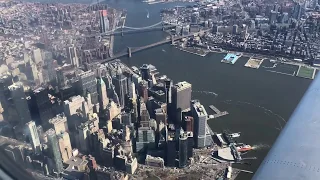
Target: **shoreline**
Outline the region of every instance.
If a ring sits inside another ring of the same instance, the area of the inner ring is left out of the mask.
[[[194,52],[190,51],[190,50],[178,47],[175,47],[178,49],[184,52],[185,52],[196,55],[203,57],[204,57],[209,53],[211,52],[205,52],[205,54],[201,54]]]

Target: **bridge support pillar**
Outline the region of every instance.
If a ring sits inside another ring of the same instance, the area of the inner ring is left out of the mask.
[[[132,56],[131,49],[132,48],[128,47],[128,57],[131,58]]]
[[[121,30],[121,36],[124,36],[123,29],[122,27]]]
[[[171,37],[171,44],[174,45],[174,38],[172,34]]]

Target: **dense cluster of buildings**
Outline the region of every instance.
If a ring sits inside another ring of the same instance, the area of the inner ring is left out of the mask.
[[[118,23],[121,12],[109,7],[105,4],[84,5],[82,4],[52,4],[34,3],[10,1],[0,1],[0,59],[1,63],[0,70],[0,74],[10,73],[16,80],[28,82],[31,85],[38,85],[47,83],[54,80],[56,73],[55,68],[67,69],[71,67],[79,67],[97,60],[113,56],[112,50],[113,42],[113,38],[102,34],[115,28],[116,24]]]
[[[320,26],[319,11],[319,2],[315,0],[309,0],[302,3],[289,0],[284,1],[244,0],[239,1],[217,1],[202,3],[193,6],[181,7],[177,7],[163,10],[164,22],[172,22],[179,25],[176,26],[175,33],[179,35],[184,35],[190,33],[198,32],[201,30],[211,29],[201,38],[192,38],[183,44],[187,46],[196,46],[211,49],[222,48],[222,49],[270,55],[271,54],[288,58],[299,58],[310,64],[319,64],[320,60],[319,43],[319,30]]]
[[[84,178],[101,179],[105,177],[119,176],[119,179],[125,179],[136,171],[139,163],[144,163],[149,166],[160,167],[166,166],[183,168],[192,162],[193,148],[201,148],[213,146],[211,130],[207,123],[208,115],[205,109],[198,100],[191,100],[192,85],[186,81],[174,83],[164,75],[160,75],[154,66],[145,64],[139,68],[135,67],[129,68],[119,61],[106,64],[94,63],[84,71],[74,67],[71,73],[66,76],[62,73],[54,77],[64,86],[54,86],[49,83],[45,85],[35,87],[29,87],[21,82],[12,81],[13,76],[6,76],[1,79],[1,101],[3,118],[7,125],[0,137],[4,149],[16,162],[31,170],[51,176],[80,179]],[[54,71],[63,71],[58,68]],[[10,117],[15,113],[16,117]]]

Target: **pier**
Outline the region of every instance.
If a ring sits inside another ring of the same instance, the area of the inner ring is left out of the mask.
[[[240,53],[232,54],[234,53],[229,53],[220,61],[222,62],[231,64],[235,64],[238,59],[243,55]]]
[[[215,106],[211,105],[208,107],[216,113],[213,115],[214,117],[215,118],[221,117],[222,116],[230,114],[226,111],[221,112],[221,111],[216,108]]]

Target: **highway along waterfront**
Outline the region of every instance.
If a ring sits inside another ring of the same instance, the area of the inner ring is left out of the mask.
[[[133,54],[132,58],[121,58],[130,66],[135,66],[139,67],[145,63],[154,64],[161,74],[166,74],[176,82],[186,80],[192,84],[193,94],[193,98],[198,99],[204,104],[208,112],[212,113],[208,106],[212,104],[222,111],[226,110],[230,114],[216,119],[209,120],[209,124],[213,131],[218,132],[222,132],[222,130],[229,130],[235,132],[242,132],[239,142],[244,142],[253,146],[255,150],[248,153],[247,157],[257,157],[257,160],[249,161],[252,166],[241,165],[241,169],[246,169],[255,172],[275,140],[281,129],[285,124],[311,82],[311,80],[269,72],[265,68],[255,69],[243,67],[249,58],[242,57],[233,65],[222,63],[220,62],[226,54],[219,54],[211,53],[203,57],[180,51],[173,46],[167,44]],[[148,5],[148,4],[136,1],[120,1],[109,1],[110,6],[126,9],[128,13],[126,23],[127,26],[134,27],[142,27],[154,24],[161,20],[159,13],[162,8],[178,5],[183,5],[186,3],[172,3]],[[125,35],[124,37],[118,36],[115,37],[115,54],[124,50],[128,47],[138,47],[159,41],[166,38],[167,34],[160,31],[155,31]],[[240,173],[237,179],[242,180],[250,179],[253,175],[244,173]],[[146,8],[149,13],[149,18],[147,18]]]

